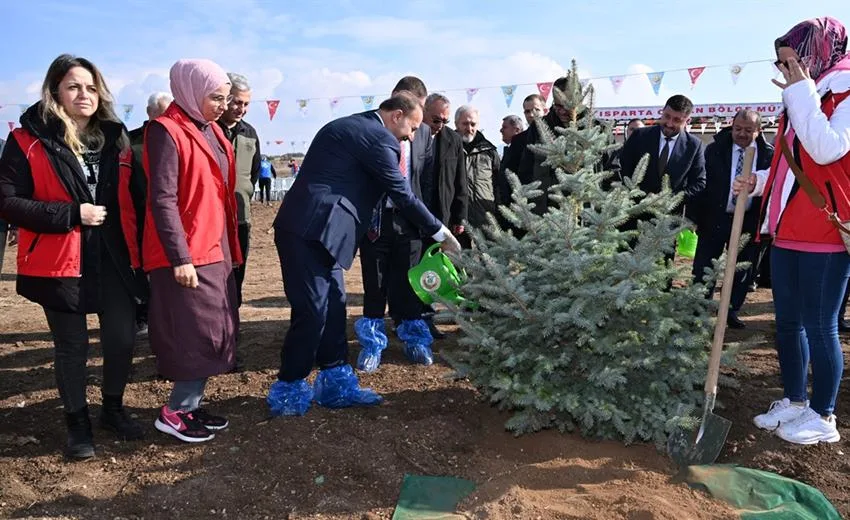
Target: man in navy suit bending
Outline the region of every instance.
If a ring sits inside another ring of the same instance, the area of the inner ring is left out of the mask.
[[[438,221],[414,195],[400,171],[400,141],[413,139],[423,117],[420,101],[408,92],[401,92],[384,101],[377,110],[340,118],[325,125],[316,135],[304,159],[298,176],[274,220],[275,242],[281,264],[285,292],[291,308],[290,326],[281,351],[281,366],[277,381],[271,386],[267,400],[273,415],[304,415],[314,398],[319,405],[333,408],[378,404],[383,400],[377,393],[360,387],[356,376],[347,361],[346,298],[342,269],[350,269],[359,243],[369,228],[373,211],[384,194],[388,195],[394,206],[408,221],[438,242],[448,251],[459,252],[461,247],[449,230]],[[312,388],[306,380],[315,363],[320,371]]]
[[[706,185],[704,150],[701,140],[685,131],[693,106],[692,101],[682,95],[674,95],[667,100],[657,124],[653,126],[635,129],[625,143],[620,155],[622,177],[631,177],[639,161],[645,154],[649,154],[650,160],[643,180],[639,186],[645,193],[660,193],[663,175],[668,175],[671,188],[674,193],[684,192],[686,215],[693,220],[689,205],[704,189]],[[636,229],[636,221],[632,220],[621,229]]]

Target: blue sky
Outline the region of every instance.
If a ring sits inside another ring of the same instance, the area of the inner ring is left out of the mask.
[[[672,93],[685,93],[698,103],[778,101],[780,91],[769,82],[775,72],[769,63],[748,64],[734,86],[729,73],[730,64],[772,58],[772,41],[801,19],[831,15],[850,25],[850,3],[846,0],[701,1],[617,0],[582,2],[410,0],[402,3],[344,0],[289,2],[265,0],[144,1],[140,0],[32,0],[5,4],[0,22],[7,43],[0,58],[0,122],[18,120],[20,103],[34,103],[47,66],[59,53],[68,52],[88,57],[101,68],[118,103],[136,105],[127,127],[139,126],[144,118],[144,104],[151,91],[168,90],[168,69],[178,58],[203,57],[215,60],[227,70],[243,73],[253,85],[254,102],[246,119],[256,126],[269,153],[289,151],[294,140],[298,151],[327,120],[364,109],[359,97],[343,99],[332,114],[328,98],[339,96],[386,95],[403,74],[420,75],[430,90],[446,90],[455,107],[466,102],[465,88],[553,81],[577,58],[582,77],[596,77],[597,106],[658,105]],[[471,103],[480,108],[483,133],[496,144],[502,116],[521,112],[521,99],[537,89],[533,86],[520,87],[509,109],[499,88],[481,89]],[[667,72],[657,97],[643,73],[722,64],[719,68],[707,69],[693,90],[686,72]],[[607,75],[640,74],[626,79],[618,95],[614,93]],[[277,115],[269,122],[265,99],[281,99]],[[300,98],[326,98],[310,101],[304,116],[295,103]]]

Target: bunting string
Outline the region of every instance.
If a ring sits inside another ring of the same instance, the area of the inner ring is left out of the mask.
[[[659,95],[663,81],[668,80],[673,73],[686,72],[691,90],[709,69],[725,69],[729,75],[733,85],[737,85],[739,79],[750,64],[773,63],[773,59],[762,59],[729,64],[696,66],[671,69],[660,71],[628,73],[608,76],[594,76],[580,79],[583,86],[595,80],[605,80],[610,83],[615,95],[620,95],[626,78],[642,76],[648,80],[655,94]],[[467,102],[471,103],[482,90],[500,90],[507,107],[510,108],[519,87],[535,87],[537,92],[546,100],[550,98],[553,82],[538,82],[442,89],[436,90],[442,93],[461,92],[465,94]],[[294,104],[297,112],[304,118],[308,113],[308,105],[316,101],[324,101],[332,114],[336,114],[342,101],[349,99],[359,99],[365,111],[374,109],[377,103],[384,98],[380,95],[373,94],[365,95],[341,95],[330,97],[308,97],[296,99]],[[273,121],[277,113],[284,110],[280,99],[257,100],[267,105],[269,120]],[[22,103],[12,103],[7,100],[0,100],[0,111],[16,105],[22,114],[31,105]],[[128,121],[133,111],[134,104],[123,104],[123,120]]]

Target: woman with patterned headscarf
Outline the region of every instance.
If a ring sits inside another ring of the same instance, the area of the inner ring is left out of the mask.
[[[753,418],[759,428],[774,431],[782,439],[799,445],[839,441],[834,411],[843,369],[843,359],[838,334],[838,314],[850,270],[850,259],[840,231],[823,210],[836,213],[840,221],[850,220],[850,59],[847,53],[847,34],[844,26],[834,18],[824,17],[801,22],[775,41],[777,65],[785,80],[773,82],[781,88],[785,110],[778,130],[776,146],[783,153],[776,153],[769,174],[751,181],[746,188],[740,180],[735,183],[736,191],[745,188],[757,195],[763,194],[762,234],[769,233],[773,238],[771,264],[776,321],[776,340],[784,393],[783,398],[772,403],[768,411]],[[810,360],[812,369],[812,392],[810,401],[807,391],[807,373]]]
[[[225,110],[230,96],[230,82],[223,69],[209,60],[179,60],[170,70],[170,82],[174,100],[165,113],[147,126],[144,147],[144,168],[149,176],[149,192],[143,249],[144,269],[150,273],[149,340],[156,357],[158,372],[175,383],[168,403],[162,407],[155,424],[157,429],[186,442],[202,442],[212,439],[215,431],[228,427],[227,419],[209,414],[200,405],[207,378],[232,370],[238,322],[233,266],[242,262],[237,236],[234,157],[231,145],[215,122]]]

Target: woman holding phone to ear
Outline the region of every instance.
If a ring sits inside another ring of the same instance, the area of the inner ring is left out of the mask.
[[[845,27],[836,19],[825,17],[801,22],[775,41],[776,65],[785,79],[772,81],[781,89],[785,108],[777,134],[776,153],[768,176],[752,178],[748,186],[736,180],[733,189],[745,189],[763,197],[761,232],[773,236],[771,272],[776,321],[776,341],[784,392],[783,398],[772,403],[766,413],[755,416],[754,423],[760,428],[774,431],[782,439],[799,445],[840,440],[834,411],[843,369],[843,358],[838,335],[838,314],[850,271],[850,258],[838,229],[821,209],[823,202],[844,221],[850,219],[850,58],[847,54],[847,35]],[[796,180],[794,169],[802,172],[815,188],[812,196]],[[810,360],[812,367],[812,392],[810,401],[807,392],[807,373]]]

